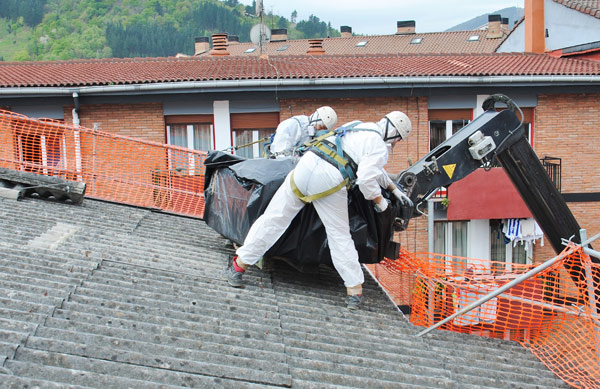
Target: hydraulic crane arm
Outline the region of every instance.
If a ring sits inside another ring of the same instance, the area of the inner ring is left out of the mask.
[[[551,180],[525,136],[523,125],[516,112],[521,110],[505,95],[493,95],[484,102],[483,107],[485,112],[433,150],[426,156],[399,175],[397,183],[405,190],[417,208],[440,187],[447,187],[481,167],[490,167],[495,160],[499,161],[557,253],[563,250],[562,239],[571,239],[580,244],[580,226]],[[496,102],[504,103],[509,107],[497,113],[495,107]],[[406,226],[409,220],[404,220],[400,225]],[[413,212],[409,217],[419,216]]]

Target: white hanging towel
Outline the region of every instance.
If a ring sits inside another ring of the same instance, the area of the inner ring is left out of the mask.
[[[521,219],[505,219],[504,221],[503,232],[507,239],[513,241],[519,238],[521,234]]]

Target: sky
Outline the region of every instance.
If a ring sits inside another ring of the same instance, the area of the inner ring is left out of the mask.
[[[297,20],[307,20],[311,14],[316,16],[322,21],[331,23],[332,27],[338,29],[343,25],[352,27],[352,33],[366,35],[382,35],[395,34],[397,21],[414,20],[416,24],[416,33],[440,32],[477,16],[513,6],[524,8],[524,0],[494,0],[490,1],[478,0],[373,0],[369,1],[363,0],[263,0],[265,13],[271,12],[285,17],[289,20],[292,12],[296,10],[298,14]],[[240,4],[251,5],[253,0],[241,0]]]

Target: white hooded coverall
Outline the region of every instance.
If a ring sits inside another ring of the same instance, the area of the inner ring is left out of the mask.
[[[309,140],[314,134],[313,126],[309,125],[309,117],[304,115],[297,115],[282,121],[277,127],[270,149],[271,153],[276,155],[278,157],[282,157],[286,155],[291,155],[294,148],[300,146]]]
[[[325,228],[333,264],[343,280],[346,287],[358,286],[364,282],[364,276],[350,232],[347,198],[347,188],[342,189],[328,196],[317,199],[312,203]],[[242,262],[249,265],[257,263],[264,254],[281,236],[289,226],[296,215],[305,205],[292,191],[290,183],[290,173],[273,197],[264,213],[252,225],[245,240],[244,245],[238,248],[236,253]],[[387,148],[381,134],[382,130],[374,123],[361,123],[341,137],[342,148],[358,166],[356,183],[366,200],[372,200],[381,195],[381,189],[378,182],[388,182],[381,176],[386,174],[384,169],[388,156]],[[299,190],[306,196],[321,193],[340,184],[344,179],[337,168],[314,153],[309,151],[301,157],[294,170],[294,180]],[[378,131],[355,131],[360,128]],[[335,137],[327,138],[335,144]]]

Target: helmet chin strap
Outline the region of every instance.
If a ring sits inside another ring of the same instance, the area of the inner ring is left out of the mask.
[[[394,126],[392,125],[390,119],[386,117],[386,123],[385,130],[384,141],[390,140],[389,139],[388,137],[389,127],[391,123],[392,127]]]
[[[310,116],[309,120],[309,124],[313,124],[314,123],[315,125],[320,122],[322,122],[322,120],[319,116],[318,113],[314,113],[314,114]],[[315,117],[316,115],[316,119]]]
[[[386,123],[385,132],[384,141],[391,141],[401,137],[402,140],[402,136],[400,135],[400,131],[396,128],[389,118],[386,117]],[[388,138],[389,127],[390,125],[395,129],[397,130],[398,134],[398,135],[391,137]]]

